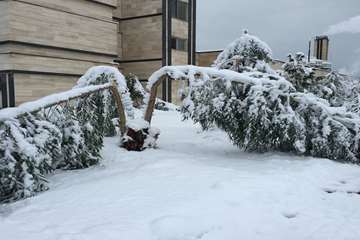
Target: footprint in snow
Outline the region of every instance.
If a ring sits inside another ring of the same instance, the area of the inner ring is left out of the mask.
[[[156,236],[158,240],[196,240],[205,239],[205,237],[215,231],[221,229],[218,227],[210,226],[202,221],[193,218],[181,216],[173,215],[168,215],[155,219],[150,223],[150,227],[152,231]]]
[[[323,188],[323,191],[329,194],[332,194],[337,192],[344,193],[352,195],[360,195],[360,189],[359,189],[355,186],[347,186],[350,184],[345,180],[341,180],[337,182],[340,184],[337,188],[332,188],[326,187],[328,188]]]
[[[329,194],[331,194],[337,192],[337,190],[336,189],[326,188],[325,187],[324,191]]]
[[[289,219],[293,219],[297,217],[298,216],[298,212],[286,212],[282,213],[283,216]]]

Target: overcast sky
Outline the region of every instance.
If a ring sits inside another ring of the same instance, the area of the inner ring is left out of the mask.
[[[360,15],[360,0],[197,0],[198,10],[197,28],[198,34],[198,50],[207,50],[222,49],[229,43],[241,35],[243,29],[248,29],[250,33],[259,37],[270,45],[273,51],[275,59],[285,59],[288,53],[301,51],[307,53],[308,45],[308,41],[315,36],[323,34],[326,32],[331,33],[330,38],[330,61],[339,69],[345,68],[349,71],[354,71],[358,69],[357,75],[360,73],[360,17],[353,18]]]

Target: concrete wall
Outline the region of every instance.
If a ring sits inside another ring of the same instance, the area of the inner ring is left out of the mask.
[[[137,62],[131,63],[133,62],[126,63],[122,63],[120,64],[122,72],[126,74],[132,73],[137,75],[139,79],[143,81],[148,79],[151,74],[157,70],[162,67],[162,61],[148,61],[144,62]]]
[[[165,41],[163,34],[163,27],[167,24],[163,17],[163,0],[0,0],[0,71],[9,71],[15,74],[16,103],[32,100],[59,91],[70,89],[75,81],[79,77],[89,68],[96,65],[114,65],[114,59],[119,63],[118,67],[126,74],[131,73],[138,75],[141,80],[145,80],[165,63],[164,57],[167,52],[163,47]],[[187,39],[189,23],[173,18],[171,22],[171,36]],[[182,65],[188,63],[188,53],[184,51],[171,50],[171,64]]]
[[[124,18],[136,17],[141,16],[154,14],[161,13],[162,11],[162,0],[118,0],[118,8],[115,10],[114,15],[115,17]]]
[[[221,52],[220,50],[218,51],[211,51],[197,52],[196,55],[196,65],[204,67],[209,67],[213,64],[217,57]]]
[[[116,55],[117,46],[116,37],[117,26],[115,22],[97,19],[83,15],[79,15],[75,13],[65,12],[60,9],[51,8],[15,1],[10,1],[10,6],[9,10],[10,18],[10,28],[11,34],[10,39],[0,39],[1,40],[11,40],[37,44],[47,46],[53,46],[77,50],[87,51],[104,54],[111,54]],[[95,9],[98,5],[91,2],[87,2],[92,4]],[[112,8],[108,7],[109,12],[112,13]],[[75,2],[77,0],[71,0]]]
[[[117,34],[118,24],[112,20],[112,13],[116,5],[116,0],[40,0],[0,1],[0,71],[14,71],[16,103],[33,100],[52,93],[69,89],[74,85],[76,79],[80,76],[89,68],[96,65],[113,65],[113,60],[117,55]]]
[[[117,62],[119,62],[121,71],[125,74],[132,73],[138,76],[142,80],[146,80],[151,74],[162,66],[163,48],[163,38],[162,40],[163,30],[162,0],[117,0],[117,7],[114,11],[114,19],[119,22],[118,40],[118,47],[117,51],[118,57]]]
[[[156,16],[152,17],[149,17],[130,20],[122,21],[120,23],[120,30],[122,38],[122,45],[120,46],[119,53],[121,56],[121,60],[137,60],[141,59],[162,58],[162,16]]]
[[[15,92],[16,96],[15,101],[16,105],[46,96],[55,93],[62,92],[68,90],[74,86],[78,79],[78,77],[74,76],[59,76],[51,74],[37,74],[15,73],[14,76],[16,85],[15,86]]]

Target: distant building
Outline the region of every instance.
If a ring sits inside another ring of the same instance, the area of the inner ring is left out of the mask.
[[[314,45],[314,57],[317,59],[325,61],[328,61],[329,49],[329,40],[328,36],[318,36],[315,38]]]
[[[328,74],[332,69],[332,65],[328,62],[329,46],[329,38],[326,36],[322,36],[314,38],[314,56],[310,58],[309,66],[311,66],[315,70],[315,74],[319,75],[319,76]],[[207,67],[212,65],[218,56],[223,50],[216,50],[212,51],[198,51],[196,54],[196,65],[201,66]],[[270,64],[274,70],[281,70],[283,65],[285,61],[274,59]]]
[[[135,73],[142,81],[146,81],[150,74],[162,66],[176,64],[195,64],[196,0],[20,0],[0,0],[0,108],[14,106],[56,92],[67,90],[74,86],[77,79],[89,68],[96,65],[110,65],[117,66],[125,73]],[[160,93],[162,98],[168,101],[173,100],[177,85],[168,81],[161,89]]]

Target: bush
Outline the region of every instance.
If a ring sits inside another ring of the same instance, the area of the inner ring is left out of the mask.
[[[37,110],[42,106],[57,102],[61,99],[68,99],[68,94],[45,98],[34,103],[30,103],[22,108],[13,109],[0,115],[0,203],[9,202],[32,196],[37,193],[48,189],[46,175],[57,169],[81,169],[97,164],[101,159],[100,152],[102,148],[104,136],[115,135],[115,127],[112,121],[117,112],[110,92],[106,90],[78,98],[78,99],[43,110]],[[116,69],[105,67],[92,69],[79,80],[78,88],[93,85],[106,84],[115,79],[129,115],[133,112],[125,82]],[[37,109],[35,114],[26,113],[32,108]],[[11,113],[14,117],[9,117],[7,113]]]
[[[137,76],[133,74],[130,74],[126,76],[126,78],[127,86],[129,90],[131,99],[132,99],[134,107],[139,108],[140,108],[144,105],[144,101],[146,97],[147,94],[139,80]]]
[[[214,67],[221,69],[227,69],[239,72],[244,72],[251,71],[251,69],[256,69],[260,71],[266,72],[270,70],[270,68],[268,64],[271,60],[272,56],[272,51],[268,45],[264,42],[255,36],[251,35],[245,30],[242,36],[227,46],[221,54],[217,58],[214,63]]]
[[[244,81],[233,82],[229,85],[225,79],[216,79],[207,81],[195,88],[192,92],[189,101],[183,106],[182,111],[185,118],[190,118],[199,123],[205,130],[213,126],[217,126],[228,134],[234,144],[248,151],[264,152],[273,151],[291,152],[302,155],[308,155],[327,158],[345,162],[360,163],[358,146],[359,118],[353,114],[329,106],[327,101],[310,94],[299,93],[289,82],[282,78],[275,80],[259,75],[254,75],[251,82],[248,77]]]
[[[61,154],[61,141],[62,135],[58,128],[40,116],[35,116],[27,114],[17,119],[10,120],[0,123],[0,139],[2,140],[0,146],[0,202],[8,202],[32,196],[37,192],[43,191],[48,189],[47,182],[45,176],[54,170],[57,164],[55,160],[59,158]]]

